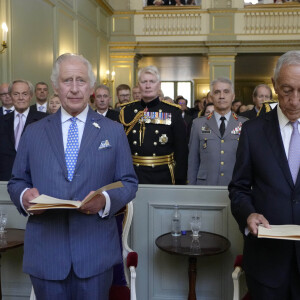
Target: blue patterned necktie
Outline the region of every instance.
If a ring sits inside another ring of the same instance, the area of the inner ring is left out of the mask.
[[[290,169],[294,183],[296,182],[299,170],[300,164],[300,136],[298,128],[298,121],[294,122],[290,122],[293,127],[293,129],[290,141],[288,155],[288,161]]]
[[[68,173],[68,181],[72,181],[74,173],[78,155],[79,149],[79,140],[78,127],[76,122],[77,118],[73,117],[69,119],[71,122],[68,132],[67,145],[65,155],[66,162]]]
[[[10,113],[11,112],[13,111],[10,109],[5,109],[6,114]]]

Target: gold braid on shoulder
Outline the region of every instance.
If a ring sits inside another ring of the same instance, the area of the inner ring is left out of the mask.
[[[124,111],[125,107],[123,107],[120,112],[119,119],[121,123],[122,124],[126,127],[128,128],[126,129],[125,130],[127,136],[129,133],[135,125],[144,114],[144,111],[139,111],[133,119],[133,120],[128,123],[125,123],[124,115]]]

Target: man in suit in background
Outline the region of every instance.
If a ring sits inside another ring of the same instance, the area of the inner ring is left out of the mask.
[[[247,119],[236,115],[231,109],[232,103],[235,97],[232,81],[226,78],[218,78],[211,83],[211,96],[214,106],[214,112],[207,117],[203,117],[194,119],[191,132],[189,147],[188,170],[188,180],[189,184],[206,185],[227,185],[231,179],[239,137],[242,125]]]
[[[43,82],[38,82],[35,86],[35,90],[36,104],[34,104],[30,107],[35,111],[39,111],[42,112],[47,113],[47,101],[49,93],[49,91],[47,83]]]
[[[176,100],[176,104],[180,105],[182,113],[182,117],[185,125],[186,127],[187,138],[187,142],[189,141],[190,133],[193,120],[192,114],[191,114],[189,109],[187,105],[187,98],[186,100],[183,96],[179,96]]]
[[[24,247],[23,270],[30,275],[37,298],[45,300],[56,299],[70,300],[74,299],[93,300],[107,299],[112,280],[112,270],[114,265],[122,261],[117,228],[114,214],[134,198],[137,188],[137,179],[133,169],[127,138],[121,125],[94,112],[88,105],[89,98],[94,89],[95,79],[90,62],[81,56],[73,54],[62,54],[55,62],[51,77],[52,84],[61,101],[62,106],[59,111],[30,126],[22,137],[13,170],[13,176],[8,185],[9,195],[21,214],[26,215],[28,208],[32,205],[30,201],[42,194],[62,199],[83,200],[100,187],[120,180],[125,187],[111,190],[98,194],[76,211],[63,209],[39,211],[29,217],[26,228]]]
[[[300,225],[300,177],[298,173],[300,164],[300,137],[299,133],[300,107],[300,51],[289,51],[280,57],[277,63],[272,80],[275,91],[278,96],[279,104],[276,108],[260,117],[246,122],[243,127],[237,152],[237,159],[229,189],[232,213],[236,220],[244,237],[244,244],[243,267],[245,271],[247,283],[252,299],[282,300],[286,299],[293,300],[300,299],[300,245],[297,241],[257,238],[258,228],[260,224],[266,227],[274,225],[295,224]]]
[[[140,102],[141,98],[141,92],[139,87],[138,85],[132,88],[132,99],[135,100],[139,100]]]
[[[14,111],[14,108],[11,97],[9,94],[8,89],[9,85],[8,83],[4,83],[0,85],[0,100],[2,104],[2,107],[0,107],[0,116],[2,115],[6,115],[6,114],[11,112]]]
[[[47,115],[41,112],[33,111],[29,109],[30,102],[33,96],[33,86],[29,81],[23,80],[15,80],[9,85],[8,90],[10,97],[15,108],[14,112],[5,115],[0,117],[0,181],[6,181],[10,179],[13,165],[16,155],[20,139],[21,136],[28,125],[41,119]]]
[[[255,87],[253,91],[253,101],[254,105],[253,109],[249,110],[239,114],[240,115],[245,117],[249,119],[252,119],[257,117],[260,110],[264,102],[272,100],[272,92],[269,86],[265,84],[260,84]]]
[[[111,100],[110,92],[109,88],[105,85],[100,85],[96,87],[95,92],[95,101],[94,103],[96,108],[96,112],[97,112],[105,117],[115,121],[119,121],[119,112],[108,108]]]

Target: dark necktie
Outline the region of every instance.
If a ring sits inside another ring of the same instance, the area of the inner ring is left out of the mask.
[[[225,130],[225,122],[226,118],[223,116],[220,118],[221,122],[219,130],[220,130],[221,137],[223,137]]]
[[[290,141],[289,148],[288,157],[288,161],[290,169],[293,179],[293,180],[295,184],[298,175],[300,164],[300,135],[298,129],[298,121],[294,122],[290,122],[293,127],[293,129]]]
[[[11,112],[13,111],[10,109],[5,109],[6,114],[10,113]]]

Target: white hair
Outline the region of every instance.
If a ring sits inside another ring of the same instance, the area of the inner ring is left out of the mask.
[[[274,70],[274,74],[273,78],[276,83],[277,80],[282,67],[285,65],[300,65],[300,51],[298,50],[294,50],[284,53],[278,60],[276,66]]]
[[[157,79],[159,82],[160,80],[160,74],[156,66],[148,66],[143,68],[138,71],[138,81],[140,81],[141,76],[146,73],[154,75]]]
[[[51,80],[55,88],[56,87],[58,86],[58,80],[60,69],[60,64],[64,61],[71,59],[76,59],[86,65],[88,69],[88,75],[90,83],[90,87],[94,87],[96,80],[96,78],[93,72],[91,63],[84,57],[81,55],[69,53],[66,53],[59,56],[54,63],[51,76]]]

